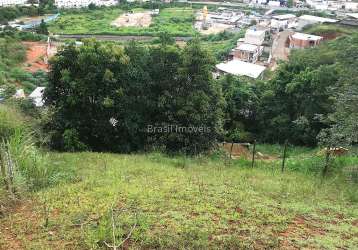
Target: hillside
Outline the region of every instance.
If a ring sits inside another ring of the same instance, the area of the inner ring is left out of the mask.
[[[242,160],[225,163],[221,158],[196,158],[168,157],[155,153],[144,155],[123,155],[90,153],[66,154],[51,153],[51,162],[62,171],[53,177],[55,182],[60,180],[60,184],[36,192],[9,211],[9,217],[1,220],[0,232],[4,237],[0,242],[0,249],[107,249],[106,244],[113,245],[112,224],[112,215],[115,222],[116,245],[123,241],[122,246],[126,249],[202,249],[206,248],[215,249],[221,247],[235,249],[241,248],[260,249],[267,247],[286,249],[333,249],[337,248],[352,249],[357,245],[357,224],[358,208],[353,199],[354,186],[334,179],[327,180],[322,183],[320,178],[296,172],[289,172],[282,174],[279,170],[279,161],[274,169],[261,166],[251,169],[250,163]]]

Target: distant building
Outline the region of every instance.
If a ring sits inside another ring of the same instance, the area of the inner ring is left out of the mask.
[[[358,26],[358,13],[347,13],[346,16],[338,23],[345,25],[354,26]]]
[[[93,4],[97,6],[111,6],[119,4],[117,0],[55,0],[55,5],[59,8],[79,8],[88,7],[88,5]]]
[[[253,44],[243,43],[236,48],[232,51],[233,59],[238,59],[246,62],[255,63],[258,61],[259,57],[262,53],[263,49],[263,46],[258,46]]]
[[[358,2],[345,2],[344,5],[343,4],[345,10],[352,11],[357,11],[358,9]]]
[[[273,7],[280,7],[281,5],[280,1],[269,1],[268,4],[268,6]]]
[[[339,21],[334,19],[329,18],[325,18],[316,16],[308,15],[303,15],[298,18],[298,23],[297,28],[300,29],[304,28],[305,26],[314,24],[331,23],[335,23]]]
[[[312,35],[308,34],[300,33],[296,33],[290,36],[289,35],[290,47],[291,48],[307,48],[317,46],[323,39],[323,37],[319,36]]]
[[[0,0],[0,6],[8,6],[19,5],[23,5],[27,4],[28,0]]]
[[[289,27],[289,24],[291,24],[295,21],[296,17],[295,15],[291,14],[286,14],[282,15],[277,15],[272,17],[271,22],[271,28],[279,30],[285,29]]]
[[[264,43],[266,35],[266,31],[264,30],[248,29],[245,34],[245,43],[247,43],[257,45],[261,45]]]
[[[233,60],[225,63],[221,63],[216,65],[217,70],[221,73],[228,74],[230,74],[238,76],[246,76],[254,79],[258,78],[262,75],[266,68],[266,67],[263,66],[250,63],[239,60]]]

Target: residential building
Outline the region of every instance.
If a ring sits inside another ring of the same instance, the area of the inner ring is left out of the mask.
[[[239,60],[232,60],[227,62],[218,64],[217,63],[216,68],[220,73],[229,74],[230,74],[238,76],[245,76],[256,79],[257,78],[261,77],[266,67],[263,66],[250,63]]]
[[[245,43],[253,44],[255,45],[259,45],[259,46],[263,44],[265,40],[266,35],[266,31],[265,30],[249,29],[248,29],[245,34]]]
[[[23,5],[27,4],[28,0],[0,0],[0,6],[6,6],[19,5]]]
[[[295,22],[296,18],[296,16],[292,14],[286,14],[282,15],[277,15],[272,17],[271,22],[271,28],[279,30],[282,30],[288,28],[290,25],[291,24]]]
[[[280,1],[269,1],[268,4],[268,6],[273,7],[280,7],[281,5]]]
[[[233,49],[232,54],[234,60],[237,59],[241,60],[246,62],[255,63],[258,61],[259,57],[262,53],[263,50],[263,46],[258,46],[253,44],[243,43],[236,47],[238,48]]]
[[[358,2],[345,2],[344,5],[344,9],[350,11],[358,11]]]
[[[55,5],[59,8],[79,8],[88,7],[88,5],[93,4],[94,4],[97,6],[108,6],[117,5],[119,1],[115,0],[55,0]]]
[[[323,37],[309,34],[299,33],[294,33],[293,35],[289,36],[290,46],[290,48],[306,48],[313,47],[319,44],[323,39]]]

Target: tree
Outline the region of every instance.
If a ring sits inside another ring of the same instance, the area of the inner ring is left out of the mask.
[[[49,34],[48,30],[47,25],[42,18],[40,25],[36,28],[36,32],[40,34],[48,35]]]
[[[177,87],[172,90],[171,94],[172,98],[169,107],[167,119],[168,124],[186,128],[184,133],[176,131],[162,136],[161,140],[168,151],[183,151],[187,153],[199,153],[207,150],[213,147],[217,139],[222,133],[222,119],[223,115],[222,111],[223,101],[220,88],[217,83],[213,80],[211,72],[214,60],[207,51],[202,48],[198,39],[192,39],[185,48],[182,55],[182,62],[180,66]]]
[[[49,85],[45,92],[46,104],[49,108],[50,118],[44,127],[51,135],[51,146],[55,148],[69,151],[88,149],[98,151],[129,152],[158,147],[171,152],[199,153],[211,148],[215,143],[221,130],[222,121],[221,98],[220,90],[213,80],[211,74],[210,56],[195,40],[183,51],[176,46],[163,42],[159,47],[143,48],[133,42],[123,49],[116,45],[105,45],[88,39],[80,48],[73,45],[67,46],[60,52],[51,63],[51,71],[49,75]],[[162,129],[153,131],[148,129],[154,127]],[[169,126],[172,130],[162,131]]]

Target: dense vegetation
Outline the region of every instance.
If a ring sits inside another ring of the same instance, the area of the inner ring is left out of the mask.
[[[347,155],[330,159],[328,175],[320,177],[325,166],[325,151],[315,148],[287,146],[285,171],[281,172],[283,146],[269,145],[260,142],[282,142],[286,140],[295,144],[316,145],[318,141],[325,146],[355,145],[357,141],[358,99],[357,77],[358,59],[358,34],[350,34],[316,48],[292,53],[289,62],[282,63],[270,79],[259,81],[227,76],[217,81],[212,79],[213,59],[210,52],[216,52],[215,57],[220,59],[237,38],[228,32],[191,41],[183,49],[174,44],[174,40],[163,33],[156,44],[131,44],[123,46],[113,43],[104,43],[88,40],[78,47],[74,44],[65,45],[51,63],[50,83],[46,91],[47,108],[39,110],[33,108],[30,102],[26,104],[8,98],[0,104],[0,249],[106,249],[110,247],[141,249],[245,249],[280,248],[353,249],[357,244],[357,148],[351,148]],[[19,33],[4,32],[0,41],[0,88],[5,88],[5,97],[12,96],[15,87],[26,87],[27,81],[47,76],[26,73],[20,68],[25,56],[25,48],[19,41]],[[222,150],[211,150],[217,141],[252,141],[258,139],[256,147],[258,159],[252,166],[250,150],[239,159],[232,160]],[[68,151],[85,150],[121,152],[147,151],[143,154],[65,153],[50,152],[47,147]],[[202,131],[165,131],[172,125],[180,127],[202,129]],[[169,157],[155,151],[196,154],[193,158],[183,154]]]
[[[209,76],[212,66],[208,53],[203,51],[196,40],[183,50],[175,46],[163,43],[159,46],[144,47],[133,44],[123,50],[113,44],[108,47],[89,41],[84,48],[67,47],[53,63],[53,71],[51,75],[51,85],[48,91],[48,104],[54,107],[52,121],[47,126],[52,135],[52,144],[56,149],[74,150],[83,149],[119,151],[124,152],[149,149],[155,145],[174,151],[197,153],[210,148],[215,140],[250,141],[256,139],[261,142],[282,143],[286,141],[297,145],[316,146],[319,140],[324,144],[331,141],[330,145],[354,144],[358,140],[354,139],[354,125],[339,103],[346,99],[353,103],[358,99],[354,96],[357,61],[349,59],[356,50],[358,35],[345,36],[312,49],[293,51],[289,62],[282,63],[271,79],[266,81],[250,82],[246,79],[227,76],[221,79],[217,85]],[[173,134],[156,138],[142,130],[149,125],[157,125],[199,126],[213,128],[211,136],[201,134],[198,136]],[[338,121],[345,129],[338,134],[328,128],[337,126]],[[110,118],[115,118],[118,123],[116,129],[111,129]],[[107,66],[98,67],[98,60],[105,61]],[[348,117],[342,123],[337,117],[344,116]],[[339,135],[341,140],[331,140]],[[80,66],[86,60],[86,68]],[[223,121],[221,113],[226,114]]]
[[[13,243],[33,249],[108,249],[106,245],[119,245],[131,249],[258,249],[269,248],[280,249],[297,248],[320,249],[355,248],[356,243],[358,209],[353,196],[357,194],[356,186],[345,183],[337,178],[328,180],[323,183],[315,177],[292,172],[280,173],[278,165],[268,168],[264,160],[252,170],[248,161],[234,161],[230,164],[224,164],[224,158],[211,159],[206,156],[198,158],[187,159],[180,157],[169,157],[159,154],[137,155],[124,155],[93,153],[51,153],[50,159],[60,173],[51,180],[66,178],[69,180],[34,193],[32,201],[24,201],[19,209],[0,221],[0,228],[3,238],[0,237],[0,248],[11,249]],[[296,153],[290,158],[290,162],[298,162],[317,152]]]
[[[39,7],[33,6],[18,6],[0,7],[0,25],[8,24],[8,22],[20,17],[27,16],[35,16],[42,15],[48,13],[54,12],[53,0],[42,0],[44,1],[40,1],[40,3]]]
[[[270,80],[247,85],[242,80],[229,77],[222,80],[225,86],[232,86],[233,90],[223,92],[228,96],[229,127],[235,122],[239,122],[238,129],[244,125],[243,130],[254,134],[257,139],[268,142],[283,142],[288,139],[293,144],[308,145],[317,145],[317,136],[321,130],[333,124],[323,119],[333,113],[339,112],[337,102],[340,98],[334,98],[337,93],[346,94],[346,88],[351,89],[356,88],[356,73],[357,63],[356,56],[358,37],[356,33],[354,35],[341,37],[333,41],[325,43],[318,47],[310,49],[293,51],[288,62],[281,64]],[[356,100],[357,96],[351,95],[351,101]],[[353,133],[349,133],[341,136],[351,137]]]
[[[192,25],[194,17],[192,8],[165,8],[160,10],[160,15],[153,17],[151,25],[148,27],[117,27],[110,25],[114,20],[127,11],[116,7],[112,8],[101,8],[92,10],[68,11],[62,12],[60,17],[50,25],[49,30],[55,34],[103,34],[126,35],[157,35],[163,32],[166,32],[174,36],[192,36],[196,33]],[[148,11],[150,10],[136,8],[131,10],[135,12]]]
[[[165,39],[160,46],[145,48],[132,44],[124,48],[113,44],[105,45],[90,40],[79,48],[69,46],[59,53],[51,65],[50,84],[46,91],[46,103],[53,109],[46,128],[51,135],[51,143],[54,148],[68,150],[82,150],[87,149],[103,151],[128,152],[156,147],[172,152],[184,151],[190,153],[199,153],[212,147],[221,132],[221,106],[222,102],[220,90],[212,78],[211,72],[213,60],[206,51],[201,48],[197,40],[191,41],[183,50],[174,45],[167,44]],[[153,131],[149,128],[159,128]],[[181,127],[184,131],[179,131]]]

